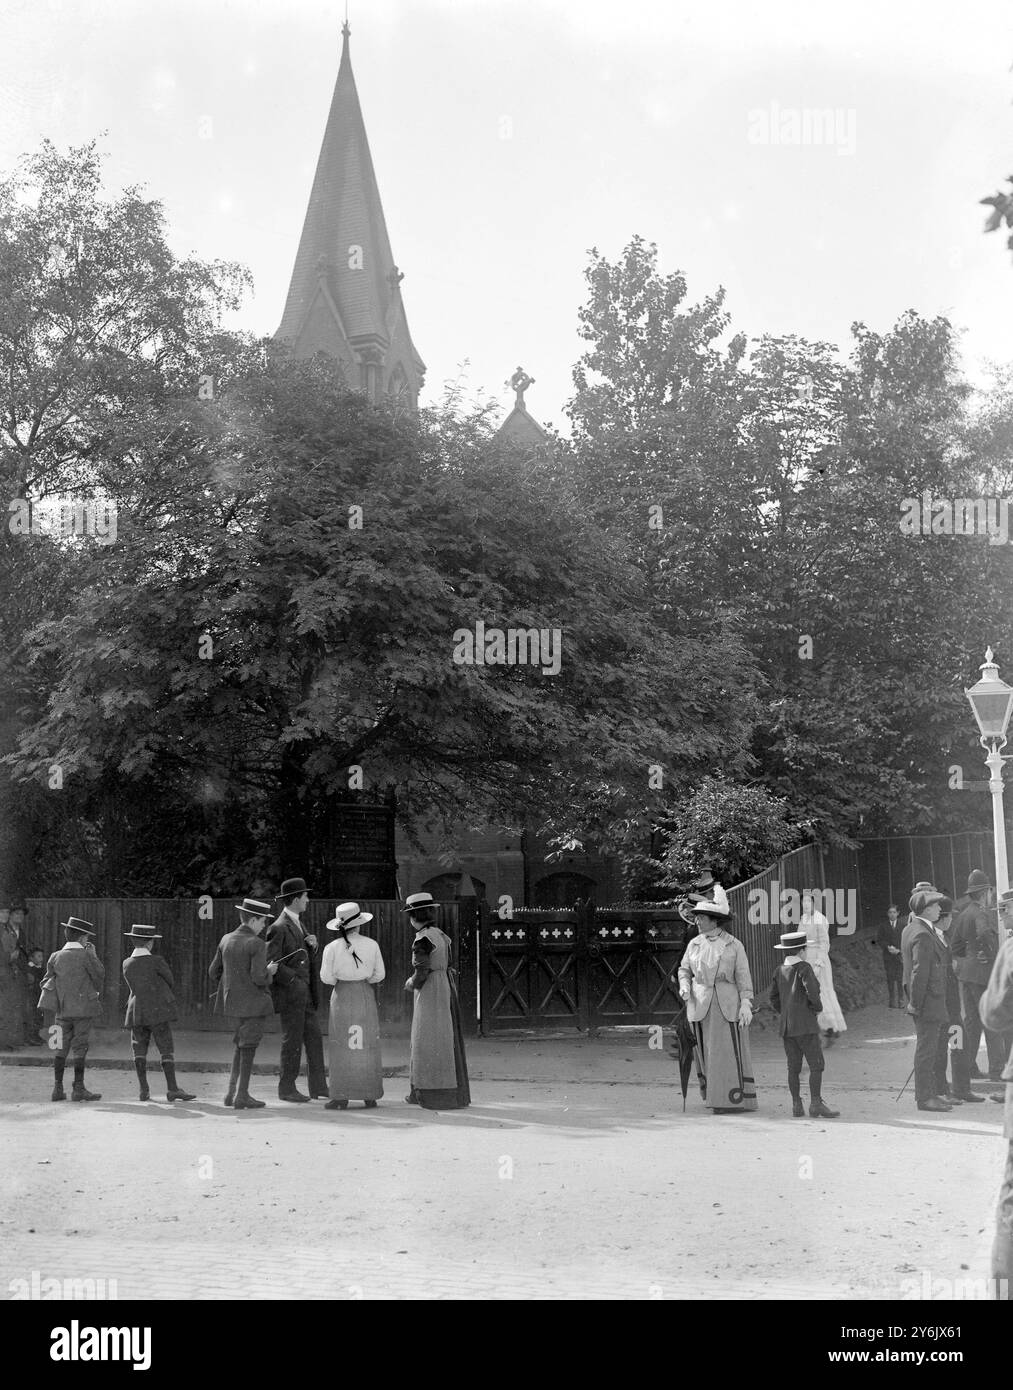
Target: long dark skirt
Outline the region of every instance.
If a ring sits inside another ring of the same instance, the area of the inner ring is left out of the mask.
[[[706,1106],[713,1110],[757,1110],[757,1100],[747,1030],[723,1018],[715,995],[704,1021],[694,1023],[694,1051],[701,1094]]]
[[[437,1089],[413,1088],[413,1094],[422,1107],[437,1110],[463,1108],[470,1105],[470,1089],[457,989],[451,982],[450,1001],[456,1081],[455,1088]]]
[[[332,1100],[378,1100],[383,1096],[382,1063],[378,1014],[373,987],[364,981],[338,981],[333,988],[330,1004],[328,1033],[329,1053],[329,1095]]]

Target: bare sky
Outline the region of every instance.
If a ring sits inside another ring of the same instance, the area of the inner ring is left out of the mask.
[[[662,268],[686,273],[692,300],[725,285],[735,330],[790,333],[844,343],[856,318],[882,331],[907,308],[948,315],[963,331],[966,366],[977,377],[987,359],[1012,360],[1013,265],[999,233],[985,238],[980,200],[1013,171],[1013,9],[990,0],[954,6],[950,0],[849,0],[849,4],[662,0],[350,0],[352,59],[412,332],[428,368],[427,399],[467,360],[470,390],[509,401],[504,382],[520,362],[536,380],[527,401],[536,417],[560,423],[579,346],[576,331],[588,247],[614,257],[634,232],[659,243]],[[265,334],[279,322],[337,69],[343,5],[326,0],[0,0],[0,170],[48,136],[63,147],[103,134],[113,187],[138,180],[164,202],[176,251],[244,262],[257,284],[236,325]]]

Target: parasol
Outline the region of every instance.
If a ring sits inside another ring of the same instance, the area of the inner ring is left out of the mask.
[[[689,1080],[693,1065],[693,1052],[694,1042],[693,1031],[687,1017],[684,1003],[677,1012],[673,1021],[673,1039],[670,1051],[674,1059],[678,1061],[683,1102],[683,1112],[685,1112]]]

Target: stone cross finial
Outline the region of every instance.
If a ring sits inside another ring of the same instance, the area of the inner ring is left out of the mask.
[[[525,408],[524,394],[530,385],[534,384],[534,380],[519,366],[508,383],[515,391],[516,395],[515,402],[515,407]]]
[[[404,275],[395,264],[386,278],[391,288],[392,293],[396,292],[401,282],[403,281]]]

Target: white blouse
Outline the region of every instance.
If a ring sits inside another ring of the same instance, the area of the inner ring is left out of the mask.
[[[371,938],[361,936],[357,930],[348,933],[347,942],[339,936],[327,944],[323,952],[320,970],[320,979],[324,984],[333,985],[340,981],[364,981],[370,984],[376,984],[384,980],[386,973],[379,944]],[[357,965],[353,952],[360,959]]]

